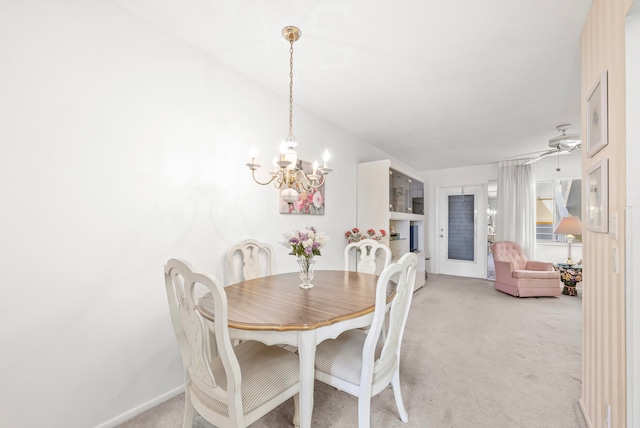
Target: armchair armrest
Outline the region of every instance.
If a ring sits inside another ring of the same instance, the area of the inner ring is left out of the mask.
[[[496,279],[503,279],[511,278],[514,271],[514,267],[511,262],[501,261],[494,261],[495,269]]]
[[[553,271],[554,269],[553,264],[549,262],[533,261],[527,261],[526,267],[525,270],[540,271]]]

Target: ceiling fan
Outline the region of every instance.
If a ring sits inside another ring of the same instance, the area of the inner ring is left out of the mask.
[[[527,153],[512,157],[510,159],[518,159],[527,158],[532,159],[527,163],[533,163],[545,157],[556,154],[566,154],[581,148],[582,141],[581,140],[580,135],[574,134],[569,134],[565,133],[573,126],[570,124],[561,124],[555,128],[562,134],[550,139],[548,143],[550,149]]]

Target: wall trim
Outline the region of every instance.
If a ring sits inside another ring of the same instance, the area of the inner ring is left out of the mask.
[[[632,159],[636,159],[640,151],[636,144],[640,139],[640,128],[634,119],[640,110],[640,83],[638,83],[637,74],[640,69],[640,56],[637,52],[640,42],[640,0],[634,0],[625,20],[626,102],[626,174],[627,204],[625,208],[626,229],[625,243],[626,251],[625,270],[626,349],[627,421],[627,427],[640,427],[640,319],[638,315],[640,311],[640,295],[638,291],[638,264],[640,260],[638,245],[640,238],[640,198],[635,192],[630,192],[640,176],[640,172],[635,168]]]
[[[593,428],[593,425],[590,420],[583,401],[582,399],[579,399],[579,406],[580,408],[586,424],[588,428]]]
[[[95,427],[96,428],[113,428],[142,413],[162,403],[183,393],[185,388],[183,384],[148,401],[137,406]]]

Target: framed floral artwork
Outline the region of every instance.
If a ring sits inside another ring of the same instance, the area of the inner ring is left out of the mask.
[[[281,196],[282,190],[279,193],[279,205],[281,214],[295,214],[318,215],[324,215],[325,211],[325,183],[317,188],[313,188],[307,191],[298,184],[293,186],[298,193],[298,197],[297,201],[290,203],[283,201]],[[313,166],[311,162],[299,160],[297,166],[305,173],[310,175],[313,171]]]
[[[605,70],[599,76],[587,99],[587,116],[586,120],[587,128],[587,156],[591,157],[608,144],[608,86],[607,71]]]
[[[590,231],[608,233],[608,158],[604,158],[593,165],[587,171],[586,201],[587,203],[587,227]]]

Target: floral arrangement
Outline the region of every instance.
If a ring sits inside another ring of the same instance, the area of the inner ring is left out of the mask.
[[[380,229],[377,233],[375,229],[368,229],[365,234],[360,232],[359,228],[355,227],[345,232],[345,237],[349,243],[357,242],[366,239],[372,239],[378,241],[382,240],[386,236],[386,232],[384,229]]]
[[[287,240],[282,244],[291,249],[290,255],[293,255],[299,258],[303,257],[310,260],[312,257],[321,255],[320,249],[325,245],[329,238],[323,232],[319,232],[313,227],[306,227],[304,231],[295,230],[292,234],[286,235]]]
[[[581,270],[569,268],[570,269],[563,269],[561,272],[561,280],[566,286],[575,287],[577,283],[582,281],[582,274]]]

